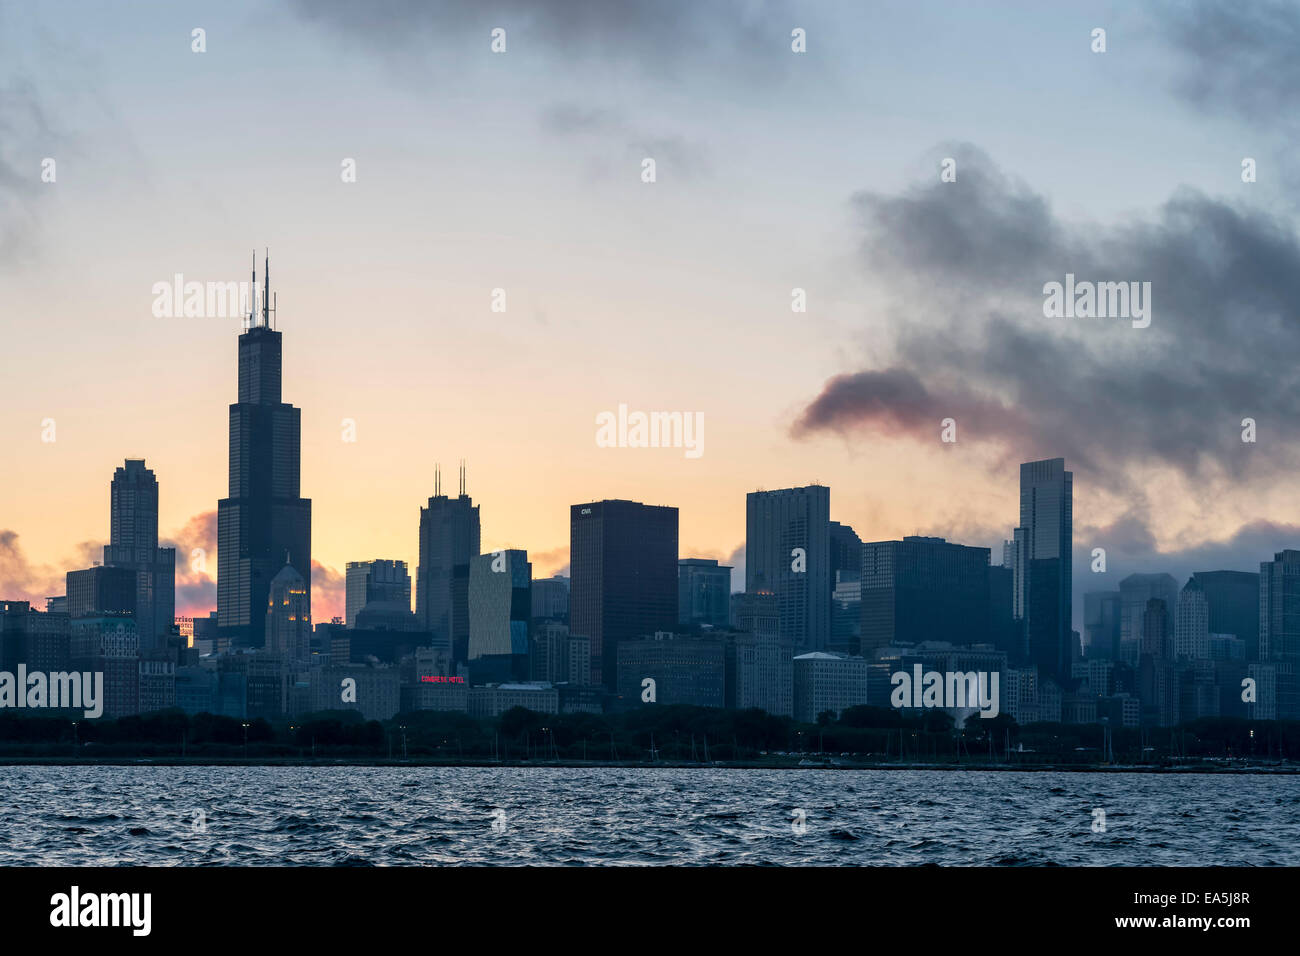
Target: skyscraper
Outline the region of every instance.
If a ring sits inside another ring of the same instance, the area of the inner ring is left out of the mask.
[[[1120,581],[1121,604],[1120,637],[1120,658],[1128,663],[1136,664],[1141,651],[1147,602],[1152,599],[1162,600],[1166,608],[1176,608],[1179,591],[1176,580],[1170,574],[1132,574]]]
[[[524,550],[512,549],[475,556],[471,562],[468,590],[469,630],[467,654],[473,683],[527,680],[529,676],[529,621],[531,614],[531,565]]]
[[[147,468],[143,459],[126,459],[123,467],[117,467],[111,484],[110,505],[110,543],[104,547],[104,566],[130,569],[135,575],[135,613],[141,650],[148,651],[163,646],[173,622],[175,607],[175,548],[158,548],[159,487],[153,471]]]
[[[435,473],[435,492],[420,513],[419,562],[417,570],[417,616],[425,630],[431,631],[438,643],[451,647],[454,663],[462,663],[468,659],[469,625],[468,589],[471,560],[480,554],[481,531],[479,509],[466,492],[466,474],[463,462],[460,468],[458,497],[451,498],[441,493],[440,473]]]
[[[348,562],[346,566],[345,589],[345,622],[347,627],[356,627],[356,615],[371,601],[383,601],[404,604],[409,612],[411,605],[411,580],[405,561],[376,559],[370,561]]]
[[[1120,658],[1122,597],[1120,591],[1103,591],[1084,593],[1084,629],[1086,648],[1085,656],[1116,660]]]
[[[267,259],[260,320],[254,307],[238,340],[238,401],[229,406],[229,471],[228,496],[218,502],[218,625],[223,646],[261,647],[265,639],[265,617],[271,580],[286,562],[294,567],[306,586],[310,611],[311,559],[311,500],[300,497],[301,410],[281,401],[282,334],[270,326],[273,313],[269,300],[269,263]]]
[[[1276,720],[1300,720],[1300,550],[1287,549],[1276,553],[1272,562],[1260,562],[1260,611],[1259,658],[1274,669],[1276,684]]]
[[[832,584],[830,546],[829,489],[821,484],[802,487],[748,493],[746,505],[746,591],[771,591],[777,598],[781,636],[793,642],[799,652],[824,650],[829,644]]]
[[[303,668],[310,660],[310,638],[312,633],[309,598],[304,580],[292,565],[286,564],[271,581],[265,620],[265,650],[282,656],[289,665]]]
[[[1209,613],[1208,600],[1201,583],[1194,574],[1184,586],[1179,596],[1175,611],[1173,648],[1175,659],[1209,659]]]
[[[1205,593],[1209,611],[1208,631],[1212,634],[1230,634],[1241,640],[1244,646],[1245,660],[1259,660],[1260,592],[1260,573],[1229,570],[1206,571],[1193,574]]]
[[[898,642],[945,641],[962,644],[988,642],[990,619],[989,574],[990,549],[953,544],[940,537],[906,536],[900,541],[869,542],[862,545],[861,629],[860,644],[862,655]]]
[[[700,559],[690,558],[678,560],[679,607],[678,621],[683,626],[706,625],[723,629],[729,625],[731,592],[731,566],[721,566],[716,559]]]
[[[1063,457],[1023,463],[1020,469],[1020,521],[1015,533],[1014,558],[1017,591],[1016,609],[1024,621],[1029,662],[1037,666],[1040,675],[1065,684],[1071,675],[1072,612],[1072,472],[1066,470]]]
[[[628,500],[605,500],[571,506],[570,558],[571,562],[570,633],[591,638],[591,683],[614,690],[618,679],[617,643],[674,629],[678,612],[678,508],[648,505]]]

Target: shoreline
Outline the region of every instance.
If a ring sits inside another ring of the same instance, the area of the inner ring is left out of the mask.
[[[710,763],[686,761],[493,760],[439,759],[435,758],[381,759],[358,757],[275,758],[157,757],[12,757],[0,756],[0,767],[40,766],[233,767],[325,767],[340,766],[390,768],[416,767],[466,768],[639,769],[896,771],[1037,772],[1237,775],[1300,775],[1300,763],[1257,764],[1238,766],[1220,766],[1197,763],[1182,766],[982,763],[976,762],[946,763],[878,763],[814,762],[802,764],[785,761],[717,761]]]

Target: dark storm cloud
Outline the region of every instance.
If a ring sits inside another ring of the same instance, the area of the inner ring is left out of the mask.
[[[853,199],[862,227],[862,258],[869,274],[900,303],[891,317],[893,362],[829,380],[793,424],[797,438],[822,430],[909,434],[921,441],[937,441],[941,417],[957,419],[960,441],[993,441],[1015,458],[1064,455],[1071,465],[1120,490],[1135,466],[1166,466],[1203,479],[1270,474],[1293,465],[1299,418],[1300,245],[1290,227],[1266,214],[1182,189],[1148,218],[1115,227],[1076,225],[1057,218],[1044,198],[1006,175],[973,146],[949,146],[942,154],[958,158],[958,182],[931,182],[895,196],[864,192]],[[1149,329],[1115,318],[1046,318],[1043,285],[1071,273],[1078,280],[1151,282],[1152,318]],[[1243,417],[1258,421],[1259,443],[1241,443]]]
[[[1156,17],[1155,29],[1166,37],[1180,57],[1179,69],[1174,90],[1199,108],[1242,115],[1248,119],[1274,124],[1293,121],[1292,110],[1300,91],[1300,62],[1295,55],[1300,46],[1300,4],[1272,0],[1244,3],[1227,0],[1201,0],[1191,3],[1167,4]]]

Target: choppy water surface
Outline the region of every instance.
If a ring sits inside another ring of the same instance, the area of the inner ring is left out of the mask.
[[[263,865],[610,864],[951,865],[1300,865],[1300,777],[1004,772],[566,768],[166,767],[0,767],[0,865]],[[1105,811],[1105,832],[1094,832],[1097,807]]]

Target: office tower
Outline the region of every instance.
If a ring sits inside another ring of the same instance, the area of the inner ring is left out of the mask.
[[[1162,599],[1154,598],[1148,600],[1143,616],[1140,647],[1140,654],[1160,658],[1173,658],[1173,645],[1169,605]]]
[[[534,620],[547,620],[567,622],[569,617],[569,605],[570,579],[557,573],[549,579],[535,579],[532,583],[532,606],[531,614]]]
[[[1020,519],[1014,546],[1018,590],[1017,605],[1023,620],[1029,661],[1038,667],[1040,678],[1050,678],[1064,684],[1070,677],[1072,614],[1072,472],[1066,471],[1063,457],[1023,463],[1020,468]]]
[[[90,568],[66,572],[66,591],[68,614],[71,619],[109,615],[135,617],[136,605],[136,573],[129,568],[97,566]]]
[[[1300,550],[1287,549],[1276,553],[1272,562],[1260,562],[1260,609],[1259,658],[1272,667],[1276,691],[1276,720],[1300,720]]]
[[[680,635],[662,631],[654,634],[618,642],[617,692],[626,704],[657,706],[683,705],[721,708],[725,706],[725,642],[718,638]],[[649,690],[646,679],[653,680],[654,702],[646,700]]]
[[[861,572],[862,541],[852,527],[832,520],[829,524],[828,540],[829,544],[829,575],[832,592],[840,581],[851,581],[857,579]]]
[[[800,651],[824,650],[830,640],[830,610],[833,581],[830,570],[829,488],[817,485],[749,493],[746,502],[746,591],[770,591],[776,595],[779,609],[781,636],[793,642]]]
[[[704,625],[717,628],[727,628],[730,623],[730,587],[732,567],[722,566],[715,559],[692,559],[678,560],[678,623],[685,627]]]
[[[238,401],[229,406],[229,494],[218,502],[218,567],[217,598],[220,641],[223,647],[261,647],[265,638],[265,613],[271,580],[287,561],[303,578],[310,602],[311,568],[311,500],[300,497],[301,410],[281,401],[282,333],[271,327],[268,259],[260,318],[254,305],[247,327],[238,338]]]
[[[1246,660],[1259,660],[1260,590],[1260,574],[1253,572],[1220,570],[1205,572],[1197,572],[1193,575],[1205,593],[1209,611],[1209,633],[1235,636],[1243,642]]]
[[[570,632],[591,639],[591,683],[613,691],[618,680],[617,651],[619,642],[674,628],[678,612],[678,508],[650,505],[619,499],[570,506],[570,540],[571,577]]]
[[[1144,618],[1149,600],[1158,599],[1164,602],[1166,608],[1176,608],[1179,589],[1176,581],[1170,574],[1133,574],[1120,581],[1121,607],[1121,621],[1120,658],[1129,663],[1136,663],[1141,652]]]
[[[146,467],[144,460],[126,459],[123,467],[117,467],[111,484],[110,505],[110,543],[104,547],[104,565],[131,569],[136,575],[135,613],[142,650],[146,651],[163,647],[174,618],[175,604],[175,548],[158,548],[159,487],[153,471]]]
[[[836,572],[839,580],[832,594],[831,617],[831,636],[827,647],[831,652],[846,654],[859,654],[861,647],[861,603],[862,591],[861,582],[858,577],[845,578],[849,572]]]
[[[774,634],[737,633],[728,637],[726,645],[726,668],[725,683],[727,708],[740,710],[757,708],[776,716],[793,716],[793,644]]]
[[[1173,650],[1175,659],[1201,660],[1209,658],[1209,611],[1208,600],[1200,581],[1193,575],[1184,586],[1179,595],[1175,613]]]
[[[588,638],[570,634],[566,624],[552,620],[539,621],[530,639],[530,680],[552,683],[566,683],[578,686],[588,686],[591,677],[590,654],[590,642]]]
[[[476,556],[471,562],[468,589],[469,632],[467,649],[472,683],[481,683],[528,679],[529,650],[528,639],[531,610],[531,565],[524,550],[510,549]]]
[[[868,662],[863,658],[819,652],[812,652],[794,657],[792,665],[794,720],[809,723],[815,722],[820,714],[830,711],[836,718],[849,707],[867,704]]]
[[[989,575],[990,549],[959,545],[938,537],[906,536],[900,541],[865,542],[862,549],[861,612],[861,649],[863,654],[900,642],[941,641],[964,644],[988,642],[990,614]]]
[[[435,472],[435,492],[420,512],[419,561],[417,572],[417,615],[423,627],[451,648],[455,664],[467,660],[469,636],[468,586],[471,560],[480,554],[481,532],[479,508],[466,493],[466,473],[463,461],[460,467],[458,497],[452,498],[441,493],[440,473]]]
[[[988,641],[1014,661],[1023,658],[1022,630],[1014,615],[1014,570],[1009,566],[990,565],[987,570],[989,597],[989,622]]]
[[[1105,658],[1112,660],[1120,660],[1122,595],[1118,590],[1098,592],[1085,592],[1084,597],[1084,632],[1086,640],[1085,656]]]
[[[732,611],[736,630],[766,637],[776,637],[780,635],[780,621],[779,604],[775,594],[764,591],[739,592],[732,596]]]
[[[404,603],[409,612],[411,605],[411,579],[405,561],[376,559],[368,561],[348,562],[346,566],[345,589],[345,619],[347,627],[356,627],[356,615],[371,601]]]
[[[305,666],[310,658],[311,619],[309,598],[305,581],[292,565],[286,564],[271,581],[264,624],[265,630],[264,647],[269,652],[282,655],[289,664],[299,667]]]

